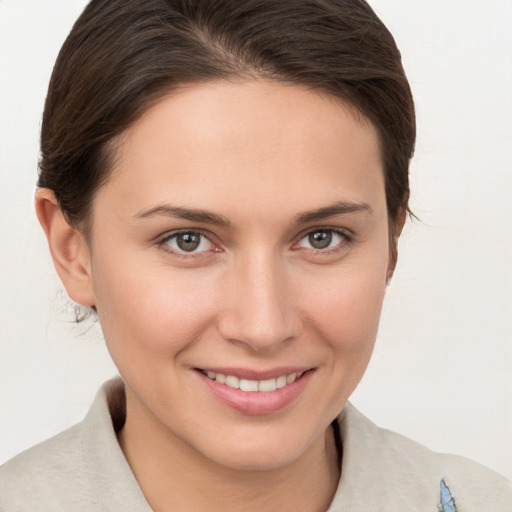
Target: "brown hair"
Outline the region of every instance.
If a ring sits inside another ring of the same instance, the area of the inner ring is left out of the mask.
[[[62,210],[72,225],[85,230],[95,192],[108,178],[111,169],[115,138],[130,126],[152,103],[182,84],[236,77],[265,79],[299,84],[328,93],[345,101],[373,123],[379,132],[384,162],[387,209],[391,222],[407,207],[409,191],[408,169],[415,142],[415,121],[413,100],[394,39],[367,3],[361,0],[92,0],[76,22],[61,50],[52,75],[43,117],[39,185],[53,190]]]

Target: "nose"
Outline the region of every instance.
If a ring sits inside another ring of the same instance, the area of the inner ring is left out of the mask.
[[[234,268],[225,277],[222,288],[225,306],[218,319],[218,328],[222,337],[230,342],[245,345],[255,352],[273,352],[285,343],[298,337],[302,330],[302,320],[296,306],[292,280],[286,271],[286,264],[276,255],[260,252],[240,259],[234,264]]]

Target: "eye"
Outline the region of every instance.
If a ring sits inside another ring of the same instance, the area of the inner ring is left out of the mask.
[[[297,243],[297,247],[302,248],[318,250],[332,249],[348,242],[349,238],[345,233],[331,229],[319,229],[310,232]]]
[[[215,248],[214,244],[204,235],[200,232],[196,231],[183,231],[172,233],[161,241],[161,244],[168,247],[175,252],[184,253],[196,253],[209,251]]]

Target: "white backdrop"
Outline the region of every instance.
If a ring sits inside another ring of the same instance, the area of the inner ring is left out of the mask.
[[[423,222],[408,223],[401,241],[399,267],[389,290],[376,350],[367,374],[351,400],[376,423],[408,435],[433,449],[467,455],[512,478],[512,0],[372,0],[372,5],[397,38],[416,99],[419,129],[417,150],[412,169],[412,208]],[[57,52],[86,0],[0,0],[0,431],[0,462],[82,419],[100,383],[115,374],[96,326],[83,333],[71,321],[46,249],[46,243],[35,218],[32,201],[35,188],[40,120],[46,87]]]

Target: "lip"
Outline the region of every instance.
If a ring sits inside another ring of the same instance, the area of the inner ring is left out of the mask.
[[[194,372],[215,398],[228,407],[246,415],[257,416],[270,415],[283,409],[297,399],[304,390],[315,373],[315,369],[307,368],[281,368],[260,372],[252,370],[237,368],[195,369]],[[207,377],[202,371],[210,371],[252,380],[264,380],[294,373],[304,372],[302,376],[295,381],[282,388],[267,392],[247,392],[232,388]]]
[[[197,370],[206,372],[210,371],[227,375],[232,375],[238,377],[239,379],[258,380],[263,380],[275,378],[284,375],[289,375],[295,373],[300,374],[312,369],[311,367],[300,367],[285,366],[281,367],[278,367],[271,369],[259,371],[258,370],[242,368],[224,367],[205,367],[197,368]]]

